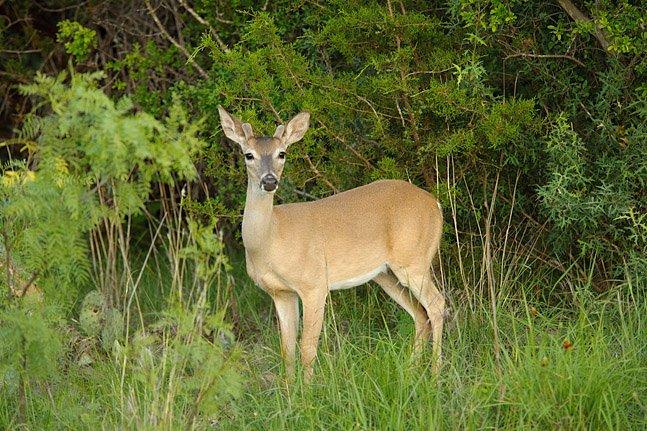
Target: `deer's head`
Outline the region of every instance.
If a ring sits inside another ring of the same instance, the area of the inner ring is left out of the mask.
[[[222,128],[227,138],[239,144],[244,154],[249,185],[257,184],[260,192],[274,193],[278,186],[284,166],[287,150],[290,145],[302,139],[309,126],[309,113],[305,112],[300,113],[290,120],[286,126],[280,125],[276,128],[274,135],[270,137],[264,136],[256,137],[249,123],[242,123],[238,118],[228,113],[223,107],[218,107]]]

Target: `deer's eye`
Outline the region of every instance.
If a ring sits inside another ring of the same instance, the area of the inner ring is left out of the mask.
[[[251,153],[245,153],[245,159],[249,161],[253,160],[254,159],[254,155]]]
[[[285,159],[286,155],[287,154],[283,151],[281,151],[280,153],[279,151],[278,157],[281,159]]]

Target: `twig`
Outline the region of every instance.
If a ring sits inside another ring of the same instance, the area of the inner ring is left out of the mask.
[[[68,6],[59,8],[49,8],[42,5],[35,1],[33,3],[40,9],[47,12],[56,12],[54,13],[64,12],[68,10],[81,8],[81,7],[85,5],[89,1],[85,1]]]
[[[218,44],[221,49],[225,52],[229,52],[228,46],[224,43],[215,30],[207,21],[196,13],[194,9],[193,9],[187,4],[185,0],[178,0],[181,5],[200,23],[208,27],[211,34],[214,38]]]
[[[175,24],[178,41],[180,44],[184,46],[185,44],[184,38],[182,30],[183,26],[183,21],[179,15],[178,10],[177,4],[175,2],[171,2],[171,4],[172,14],[175,21]]]
[[[440,74],[448,72],[452,70],[454,68],[449,68],[441,70],[434,70],[416,71],[410,72],[404,75],[405,78],[410,76],[422,74]]]
[[[572,56],[567,54],[544,54],[522,53],[514,53],[516,54],[511,54],[505,57],[503,61],[513,58],[517,57],[526,58],[551,58],[564,59],[569,60],[575,63],[584,68],[586,67],[584,63]]]
[[[312,200],[316,200],[319,199],[315,196],[311,194],[301,190],[294,188],[293,190],[295,194],[299,195],[300,196],[305,197]]]
[[[275,118],[279,124],[283,124],[283,122],[278,112],[268,97],[263,97],[261,101],[267,105],[270,109],[275,117]]]
[[[168,32],[164,27],[155,12],[151,5],[149,0],[145,0],[146,6],[150,14],[157,26],[160,31],[167,39],[170,42],[184,54],[187,59],[187,61],[193,65],[201,76],[205,79],[208,79],[208,75],[195,61],[186,48],[176,41]]]
[[[30,53],[34,53],[41,52],[41,50],[39,49],[29,49],[27,50],[0,50],[0,53],[9,54],[14,54],[18,55]]]
[[[532,216],[523,210],[521,209],[516,210],[528,220],[538,227],[539,230],[544,230],[546,226],[547,222],[541,223]],[[506,197],[504,195],[500,195],[499,198],[506,202],[506,203],[514,205],[514,199],[511,201]]]
[[[374,165],[360,153],[354,148],[346,142],[346,140],[332,132],[321,120],[317,120],[317,123],[328,133],[335,139],[342,143],[345,146],[359,159],[363,162],[366,167],[370,169],[374,169]]]
[[[312,170],[317,176],[317,177],[321,178],[324,183],[335,193],[339,193],[339,190],[324,176],[323,175],[313,163],[309,157],[310,156],[306,155],[305,158]]]
[[[39,272],[35,271],[30,278],[24,285],[21,289],[21,292],[20,297],[24,297],[26,295],[27,291],[29,288],[33,283],[37,277]]]
[[[395,98],[395,101],[398,112],[400,116],[401,122],[403,128],[406,128],[406,123],[403,116],[402,111],[397,98]]]
[[[30,82],[28,79],[20,75],[15,74],[8,72],[0,70],[0,76],[4,76],[17,82],[21,83],[25,83],[25,84]]]
[[[401,95],[406,113],[407,113],[408,119],[411,125],[411,134],[415,143],[418,145],[420,144],[420,138],[417,124],[408,94],[403,90]],[[400,35],[396,31],[395,38],[398,52],[401,48],[402,41]],[[390,18],[394,19],[393,9],[391,4],[391,0],[387,0],[388,13]],[[407,76],[402,68],[400,68],[400,75],[401,83],[404,84],[406,80]],[[400,3],[403,16],[405,13],[404,6]],[[398,109],[400,110],[398,104]],[[400,112],[401,116],[402,112]],[[397,96],[396,101],[397,103]]]

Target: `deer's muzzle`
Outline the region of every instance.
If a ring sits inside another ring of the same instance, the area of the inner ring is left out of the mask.
[[[275,190],[278,186],[278,181],[276,177],[273,176],[275,175],[268,174],[261,179],[261,188],[267,192],[271,192]]]

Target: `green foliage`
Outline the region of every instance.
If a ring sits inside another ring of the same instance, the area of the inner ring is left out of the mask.
[[[436,156],[455,156],[470,169],[499,160],[498,153],[505,151],[506,159],[522,162],[523,140],[535,139],[536,121],[533,101],[499,98],[485,80],[485,69],[478,59],[456,52],[463,45],[448,37],[439,18],[409,9],[407,13],[360,1],[336,4],[336,10],[320,16],[315,25],[305,28],[301,38],[289,41],[282,38],[283,22],[277,14],[257,13],[248,25],[240,43],[225,53],[207,39],[203,45],[212,49],[214,68],[209,80],[180,89],[182,96],[201,112],[215,112],[217,104],[234,105],[239,115],[261,133],[269,134],[278,120],[272,113],[280,113],[283,122],[300,110],[310,110],[313,121],[304,141],[292,149],[285,177],[289,184],[279,192],[282,200],[299,199],[294,189],[316,196],[327,196],[333,189],[342,190],[379,178],[397,178],[408,179],[430,190],[445,187],[435,181],[446,176],[445,168],[436,166]],[[209,206],[219,214],[237,214],[242,208],[245,179],[237,147],[221,142],[210,147],[205,158],[205,172],[218,193]],[[217,115],[206,117],[209,130],[218,128]]]
[[[16,141],[24,145],[26,160],[9,162],[4,167],[0,183],[2,247],[2,287],[10,301],[0,308],[3,387],[19,407],[18,421],[24,421],[29,400],[38,396],[30,390],[30,382],[58,376],[64,334],[41,309],[44,303],[58,305],[61,316],[69,314],[78,290],[92,280],[97,288],[86,295],[80,306],[78,324],[83,336],[75,339],[72,327],[66,342],[80,359],[67,365],[82,367],[102,361],[100,350],[117,353],[121,376],[127,376],[134,389],[149,382],[148,394],[158,397],[160,386],[165,386],[177,396],[182,424],[188,415],[191,423],[201,422],[203,415],[216,416],[224,403],[237,393],[236,351],[224,352],[232,343],[229,329],[223,322],[224,313],[209,314],[207,290],[215,284],[230,286],[227,276],[228,266],[220,237],[213,233],[216,221],[205,227],[189,222],[186,247],[177,247],[178,268],[195,267],[194,275],[179,269],[171,278],[180,282],[179,295],[168,298],[179,305],[165,311],[163,319],[142,334],[154,338],[157,347],[128,338],[133,291],[128,302],[119,301],[130,286],[138,287],[129,272],[130,257],[127,253],[131,237],[123,225],[145,210],[153,190],[195,178],[194,159],[202,148],[202,141],[195,137],[199,125],[191,122],[176,99],[163,122],[143,112],[135,112],[129,98],[123,98],[115,102],[98,88],[100,73],[63,75],[53,78],[38,74],[34,83],[22,87],[21,91],[39,101],[25,122]],[[160,417],[169,424],[175,423],[165,401],[158,404]],[[36,284],[43,294],[17,298],[28,284]],[[168,234],[182,243],[182,219],[178,219],[178,235]],[[189,295],[183,296],[181,285],[194,283]],[[166,363],[176,364],[180,368],[166,368],[160,373],[157,368]],[[176,391],[178,377],[184,382]],[[152,419],[146,423],[154,427],[157,422]],[[113,283],[107,285],[102,276]]]
[[[100,345],[106,351],[110,353],[116,341],[122,339],[124,328],[124,320],[121,312],[115,308],[109,307],[103,295],[98,291],[94,290],[89,292],[83,300],[79,313],[79,327],[84,334],[95,341],[100,341]]]
[[[64,351],[61,333],[62,323],[61,317],[53,307],[45,307],[33,298],[29,298],[19,304],[0,309],[0,399],[5,397],[17,399],[20,393],[24,394],[26,385],[30,383],[41,383],[54,381],[60,377],[60,371],[62,355]],[[25,407],[15,405],[16,410]]]
[[[647,39],[645,36],[645,25],[647,25],[647,20],[644,8],[637,4],[632,4],[626,0],[615,2],[606,0],[593,4],[592,10],[595,20],[595,24],[607,34],[610,40],[609,52],[622,54],[639,55],[643,54],[647,48]],[[641,61],[641,69],[647,64],[644,58]],[[646,72],[643,68],[642,73]]]
[[[168,299],[170,304],[149,317],[144,328],[132,329],[128,338],[122,336],[108,348],[109,355],[96,348],[103,345],[105,315],[99,319],[89,318],[85,310],[105,306],[105,300],[99,292],[89,292],[83,302],[78,322],[84,332],[76,336],[60,317],[56,319],[43,312],[34,312],[28,307],[21,311],[21,322],[38,331],[34,334],[39,342],[50,344],[31,350],[36,359],[51,368],[46,374],[40,369],[32,376],[27,369],[27,426],[39,429],[79,428],[170,429],[206,429],[223,419],[241,393],[243,381],[240,367],[241,351],[234,340],[230,324],[225,323],[224,311],[212,312],[208,302],[180,303],[172,294]],[[19,352],[11,341],[20,334],[12,320],[5,318],[15,313],[3,311],[0,328],[2,373],[0,380],[0,428],[12,429],[18,426],[16,418],[18,375],[8,358],[16,357]],[[167,282],[178,274],[166,271],[156,275],[150,270],[151,278],[140,285],[140,289],[159,296],[159,281]],[[88,321],[98,322],[87,333]],[[53,345],[58,347],[55,357],[50,353]]]
[[[162,117],[176,93],[197,117],[207,116],[197,130],[211,144],[199,161],[209,198],[191,195],[190,210],[205,219],[215,212],[233,225],[242,208],[245,179],[237,151],[218,135],[216,105],[224,104],[252,123],[260,133],[270,133],[277,122],[305,109],[312,111],[312,130],[292,152],[280,198],[283,202],[324,195],[380,178],[405,178],[430,190],[455,190],[458,226],[473,223],[466,215],[494,189],[493,178],[506,204],[496,206],[496,219],[507,217],[510,202],[514,202],[513,219],[545,226],[547,234],[540,242],[562,261],[577,258],[583,268],[596,259],[602,279],[622,273],[628,255],[634,259],[643,244],[626,248],[623,233],[639,239],[635,215],[645,213],[643,151],[646,98],[645,9],[639,3],[606,1],[573,3],[587,19],[574,20],[559,4],[535,1],[463,0],[430,3],[413,0],[381,3],[361,0],[312,3],[202,0],[191,3],[191,10],[172,0],[173,8],[156,8],[157,17],[184,51],[162,36],[149,16],[150,37],[139,38],[117,26],[105,37],[91,30],[104,25],[105,17],[95,19],[78,10],[74,21],[61,17],[58,36],[71,56],[86,56],[99,38],[104,46],[115,46],[115,53],[105,65],[113,91],[129,93],[135,105]],[[551,193],[562,170],[551,146],[557,116],[564,115],[583,144],[581,163],[583,188],[576,203]],[[48,39],[25,31],[14,34],[0,26],[0,36],[16,49],[27,41]],[[128,184],[114,191],[128,208],[141,189],[138,184]],[[8,73],[23,73],[29,62],[25,55],[6,63]],[[210,77],[198,75],[192,62],[201,66]],[[27,2],[17,2],[17,11],[30,10]],[[621,202],[619,212],[610,207],[613,198]],[[91,1],[88,9],[101,6]]]
[[[549,216],[553,219],[558,227],[563,228],[580,222],[589,214],[586,199],[590,181],[587,177],[584,169],[585,161],[584,155],[585,147],[579,136],[574,132],[564,116],[559,116],[556,120],[556,125],[547,142],[547,152],[550,158],[548,166],[552,175],[547,185],[541,190],[540,194],[543,198],[545,207],[550,212]]]
[[[167,106],[173,102],[173,96],[172,91],[150,91],[147,85],[153,72],[163,76],[167,68],[180,69],[186,66],[174,45],[164,49],[157,45],[152,40],[143,45],[135,43],[131,50],[121,59],[111,61],[107,66],[107,70],[113,73],[125,73],[129,79],[138,84],[131,91],[130,95],[136,103],[146,111],[156,117],[160,117],[165,114]],[[122,78],[116,78],[113,84],[114,89],[120,92],[126,90],[127,82]]]
[[[218,420],[224,405],[241,394],[241,378],[236,368],[239,351],[226,351],[224,346],[233,340],[229,327],[223,321],[223,313],[204,315],[202,309],[187,310],[173,306],[164,312],[162,318],[150,326],[151,333],[137,333],[127,348],[116,352],[116,362],[124,365],[128,378],[127,384],[137,391],[138,400],[132,407],[140,417],[132,417],[132,424],[139,428],[176,427],[183,422],[192,425]],[[164,412],[167,408],[166,397],[170,397],[173,403],[181,409],[177,417]]]
[[[196,266],[195,270],[197,278],[209,285],[220,273],[229,272],[231,268],[227,257],[224,252],[224,245],[221,238],[214,232],[216,227],[216,219],[212,217],[210,223],[206,225],[202,225],[194,220],[190,219],[188,221],[189,234],[193,241],[191,244],[181,250],[181,257],[192,260]]]
[[[58,28],[57,41],[64,43],[65,50],[70,55],[76,58],[77,61],[84,60],[89,54],[92,49],[96,47],[97,43],[97,36],[96,31],[85,27],[81,23],[74,21],[64,20],[58,22],[57,26]]]
[[[554,243],[559,251],[572,251],[572,240],[576,238],[581,255],[593,252],[605,259],[621,250],[624,262],[634,266],[634,259],[643,254],[646,246],[643,221],[635,215],[644,212],[647,203],[641,191],[647,183],[647,149],[643,144],[633,141],[637,135],[625,137],[629,146],[620,150],[607,149],[601,154],[591,154],[591,147],[585,145],[581,138],[571,127],[564,116],[559,116],[547,142],[547,168],[550,175],[547,184],[539,189],[544,211],[554,224]],[[641,126],[631,131],[642,136]]]
[[[517,0],[510,1],[492,0],[462,0],[451,2],[453,7],[453,13],[459,16],[468,28],[476,30],[478,32],[491,32],[493,33],[514,22],[517,17],[514,11],[514,6],[520,2]],[[475,35],[471,34],[473,40]],[[486,44],[482,39],[481,43]]]
[[[541,2],[455,1],[447,8],[429,9],[414,1],[383,5],[357,0],[313,9],[305,5],[292,8],[281,3],[250,15],[249,22],[239,24],[239,35],[226,53],[211,34],[202,38],[192,58],[212,66],[208,79],[178,83],[175,90],[199,115],[207,114],[203,128],[211,143],[202,160],[210,197],[201,201],[192,198],[188,208],[197,216],[208,218],[213,212],[235,223],[242,209],[245,179],[238,148],[212,132],[219,127],[215,106],[227,105],[262,134],[270,134],[276,124],[303,110],[311,111],[313,122],[305,140],[292,150],[278,201],[293,201],[308,196],[321,197],[380,178],[405,178],[431,191],[451,190],[456,200],[457,225],[473,228],[472,207],[488,200],[497,178],[497,191],[505,203],[495,207],[495,219],[506,219],[511,212],[514,221],[545,225],[547,235],[539,242],[560,260],[578,260],[583,268],[595,260],[601,280],[623,275],[626,261],[633,267],[643,243],[627,248],[626,233],[640,239],[640,229],[629,214],[640,214],[647,209],[641,189],[645,184],[644,139],[645,92],[640,83],[645,70],[641,56],[640,9],[627,3],[599,2],[584,11],[593,19],[589,23],[573,22],[567,13]],[[554,130],[558,115],[565,115],[582,144],[578,178],[563,158]],[[596,27],[602,28],[611,44],[607,54],[599,54]],[[150,62],[137,47],[127,69]],[[567,192],[557,192],[558,181],[571,181]],[[143,98],[136,99],[145,104],[150,95],[142,82]],[[159,53],[151,57],[171,66]],[[300,20],[290,13],[297,11],[303,16]]]
[[[3,208],[0,219],[4,234],[3,249],[12,251],[11,257],[24,274],[23,280],[28,280],[34,273],[39,277],[38,281],[52,294],[58,293],[61,300],[68,291],[67,287],[78,286],[89,279],[89,263],[87,259],[87,246],[84,234],[91,228],[97,217],[92,205],[87,205],[89,200],[83,186],[73,178],[67,177],[64,164],[53,163],[47,169],[43,161],[43,169],[36,172],[29,169],[23,164],[8,165],[4,173],[0,193]],[[2,283],[6,289],[6,279],[3,277]]]
[[[72,75],[67,85],[65,73],[55,78],[39,75],[33,84],[22,86],[22,93],[43,100],[26,120],[19,137],[26,146],[31,164],[16,162],[5,167],[0,192],[3,208],[0,218],[5,234],[5,247],[13,251],[12,258],[25,273],[38,275],[38,282],[65,297],[65,286],[78,286],[89,279],[90,266],[87,236],[89,232],[103,226],[105,221],[117,226],[127,217],[141,213],[155,184],[193,178],[195,174],[193,159],[203,144],[196,136],[197,125],[190,123],[184,111],[177,102],[172,105],[167,118],[162,122],[143,112],[134,113],[130,99],[124,98],[115,103],[96,86],[101,73]]]
[[[175,174],[178,179],[191,178],[196,174],[191,159],[201,147],[201,141],[194,137],[198,126],[189,123],[185,113],[177,102],[171,106],[167,120],[163,123],[142,112],[133,113],[133,105],[127,97],[115,103],[96,86],[103,73],[73,75],[69,86],[64,84],[65,74],[55,78],[38,75],[34,84],[23,86],[22,90],[25,94],[42,98],[52,108],[53,114],[41,119],[38,151],[42,151],[50,163],[61,158],[70,176],[80,175],[86,183],[100,185],[107,183],[115,196],[123,198],[121,214],[130,214],[137,211],[148,194],[153,181],[173,182]]]

